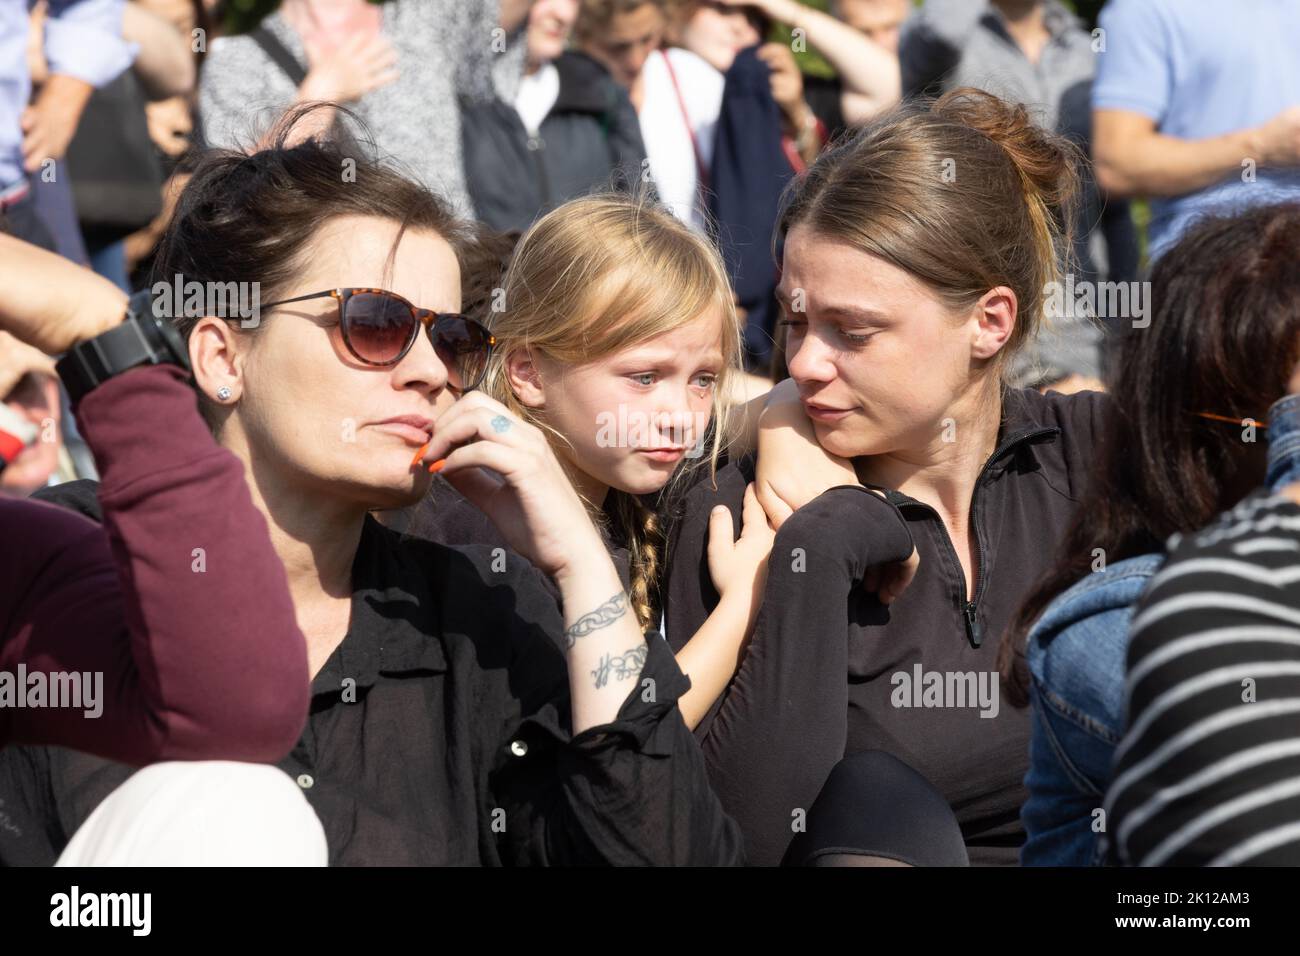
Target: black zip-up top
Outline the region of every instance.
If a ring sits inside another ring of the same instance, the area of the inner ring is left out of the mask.
[[[1027,390],[1007,392],[996,449],[979,474],[971,503],[970,528],[978,561],[972,595],[945,525],[932,507],[892,490],[883,498],[858,485],[831,489],[787,519],[774,543],[763,605],[741,668],[696,731],[724,808],[741,824],[751,864],[776,864],[834,764],[846,754],[875,749],[888,751],[926,776],[948,799],[962,827],[973,863],[1015,863],[1024,834],[1018,818],[1028,760],[1030,713],[1003,704],[995,665],[999,642],[1032,584],[1052,562],[1085,483],[1105,397],[1095,393],[1065,396]],[[721,470],[716,488],[703,481],[688,494],[671,533],[666,604],[668,640],[675,650],[694,633],[718,601],[708,575],[706,549],[709,509],[722,502],[738,519],[745,485],[754,474],[748,459]],[[905,558],[915,541],[920,567],[910,588],[888,609],[858,585],[865,567]]]

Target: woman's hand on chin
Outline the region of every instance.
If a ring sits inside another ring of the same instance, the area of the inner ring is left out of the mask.
[[[818,442],[812,423],[804,412],[795,383],[787,378],[772,389],[759,419],[758,446],[755,486],[758,499],[773,526],[778,529],[790,513],[810,502],[832,486],[859,484],[852,462],[826,452]]]
[[[412,465],[440,473],[494,522],[511,548],[553,578],[561,578],[594,555],[607,559],[607,552],[580,499],[540,429],[521,420],[499,402],[480,392],[472,392],[460,399],[437,419],[431,441],[421,449]]]

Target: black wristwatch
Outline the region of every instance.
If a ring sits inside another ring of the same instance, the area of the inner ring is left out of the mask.
[[[72,347],[55,365],[72,402],[76,402],[88,392],[112,377],[141,365],[175,364],[188,372],[190,368],[186,344],[168,319],[154,314],[152,290],[146,288],[132,295],[128,301],[125,319],[121,325]]]

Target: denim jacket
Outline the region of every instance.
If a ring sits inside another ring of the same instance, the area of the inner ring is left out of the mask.
[[[1110,776],[1111,756],[1123,733],[1125,669],[1129,625],[1134,605],[1164,557],[1157,553],[1126,559],[1092,573],[1055,599],[1035,624],[1028,638],[1027,659],[1032,681],[1031,701],[1033,710],[1029,768],[1024,782],[1029,795],[1020,814],[1028,836],[1020,854],[1022,865],[1097,865],[1101,860],[1100,841],[1094,827],[1094,811],[1100,808]]]
[[[1031,701],[1033,712],[1029,768],[1024,782],[1029,794],[1020,815],[1028,837],[1021,851],[1022,865],[1088,866],[1101,863],[1104,851],[1100,834],[1105,819],[1095,815],[1110,778],[1113,753],[1125,725],[1124,681],[1130,622],[1134,605],[1165,555],[1149,554],[1123,560],[1089,575],[1053,600],[1029,633],[1026,652],[1032,682]],[[1274,491],[1300,479],[1300,395],[1290,395],[1273,404],[1268,413],[1268,458],[1265,486]]]

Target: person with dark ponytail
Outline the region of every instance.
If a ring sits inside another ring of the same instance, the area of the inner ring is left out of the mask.
[[[1300,397],[1285,394],[1300,350],[1300,204],[1256,208],[1232,217],[1212,217],[1195,226],[1160,258],[1152,274],[1150,326],[1131,330],[1120,351],[1113,392],[1120,399],[1107,404],[1090,482],[1048,573],[1035,585],[1003,641],[1000,663],[1012,704],[1021,708],[1032,701],[1033,727],[1023,820],[1028,837],[1020,858],[1025,865],[1095,865],[1105,859],[1103,799],[1125,723],[1125,662],[1134,607],[1164,559],[1166,538],[1198,530],[1263,484],[1275,491],[1300,477]]]
[[[723,806],[741,823],[751,863],[779,862],[824,788],[871,778],[831,772],[843,758],[880,750],[913,769],[940,792],[961,830],[972,864],[1015,864],[1024,835],[1019,818],[1030,728],[1026,713],[1000,706],[996,656],[1001,633],[1063,535],[1084,487],[1103,397],[1093,392],[1069,396],[1008,388],[1004,378],[1010,359],[1037,331],[1048,284],[1058,281],[1078,167],[1072,146],[1035,126],[1024,109],[975,90],[956,90],[932,103],[913,103],[879,118],[822,156],[790,190],[778,230],[784,242],[781,300],[790,378],[774,389],[760,422],[757,462],[739,461],[692,490],[668,552],[667,635],[687,634],[717,600],[702,572],[706,518],[717,504],[735,504],[752,476],[765,511],[778,527],[753,638],[731,687],[696,730]],[[929,801],[917,801],[913,827],[944,827],[952,822]]]

